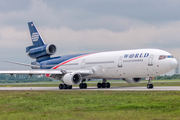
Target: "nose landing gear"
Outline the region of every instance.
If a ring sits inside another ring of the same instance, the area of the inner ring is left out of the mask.
[[[151,79],[153,78],[149,77],[148,83],[147,86],[148,89],[152,89],[154,87],[152,83],[151,84]]]

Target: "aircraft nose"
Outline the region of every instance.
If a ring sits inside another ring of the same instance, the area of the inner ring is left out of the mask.
[[[171,59],[169,63],[170,64],[170,68],[172,68],[172,69],[176,67],[178,64],[176,59]]]

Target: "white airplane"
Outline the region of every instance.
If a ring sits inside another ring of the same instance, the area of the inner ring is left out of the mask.
[[[32,70],[10,70],[0,71],[0,73],[13,75],[14,74],[28,74],[29,76],[36,75],[44,75],[50,78],[62,81],[65,84],[59,84],[59,89],[72,89],[72,85],[79,85],[79,89],[86,89],[87,85],[85,82],[86,79],[102,79],[102,83],[98,83],[97,86],[99,88],[110,88],[110,84],[107,79],[117,78],[121,78],[128,83],[137,83],[141,81],[141,78],[145,77],[150,79],[149,80],[146,88],[153,88],[153,84],[151,82],[151,78],[163,74],[172,70],[177,66],[177,60],[169,53],[165,51],[157,49],[139,49],[133,50],[113,51],[107,52],[89,53],[79,54],[67,55],[56,57],[49,57],[56,52],[56,46],[52,44],[45,44],[41,36],[35,26],[33,22],[29,22],[28,24],[33,45],[26,48],[27,55],[32,58],[37,60],[31,64],[19,63],[20,62],[5,61],[8,62],[28,66],[32,67]]]

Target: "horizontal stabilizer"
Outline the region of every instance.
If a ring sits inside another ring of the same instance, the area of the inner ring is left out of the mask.
[[[5,60],[4,62],[6,62],[16,64],[20,65],[27,66],[35,68],[40,68],[40,66],[27,64],[18,62],[10,61]]]

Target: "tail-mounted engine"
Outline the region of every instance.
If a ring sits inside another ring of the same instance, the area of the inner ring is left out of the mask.
[[[128,83],[139,83],[141,80],[141,78],[126,78],[122,79],[124,80]]]
[[[78,73],[68,73],[64,75],[62,79],[63,82],[68,85],[76,85],[81,83],[82,79],[81,75]]]
[[[56,46],[53,44],[48,44],[38,47],[30,46],[26,48],[27,55],[32,58],[35,59],[37,59],[37,61],[46,59],[50,58],[51,55],[55,54],[56,50]]]

